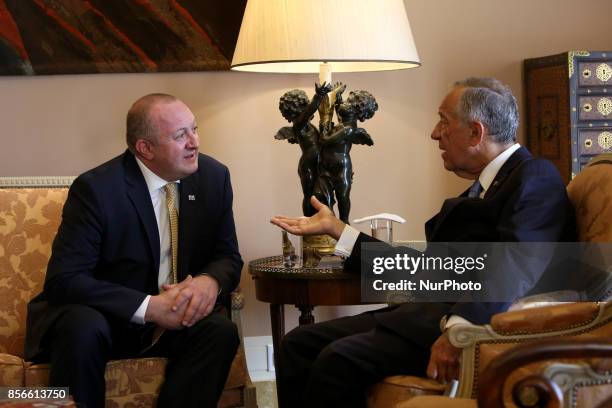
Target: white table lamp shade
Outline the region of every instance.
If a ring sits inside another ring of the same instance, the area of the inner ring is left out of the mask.
[[[245,11],[232,63],[232,69],[240,71],[289,73],[318,73],[322,62],[330,63],[334,72],[351,72],[405,69],[420,66],[420,61],[404,6],[403,0],[248,0]]]

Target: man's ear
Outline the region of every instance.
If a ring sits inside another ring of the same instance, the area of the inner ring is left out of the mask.
[[[470,146],[476,146],[482,143],[484,139],[486,133],[486,129],[483,123],[478,121],[473,121],[470,125],[471,132],[470,139]]]
[[[139,156],[140,156],[145,159],[150,161],[154,158],[154,154],[152,150],[152,146],[150,141],[145,139],[138,139],[135,144],[135,149]]]

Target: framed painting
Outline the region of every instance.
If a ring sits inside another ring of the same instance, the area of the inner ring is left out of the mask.
[[[29,75],[198,71],[229,69],[247,0],[0,0],[0,75]]]

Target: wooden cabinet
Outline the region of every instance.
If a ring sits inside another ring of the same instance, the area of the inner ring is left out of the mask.
[[[612,151],[612,52],[572,51],[561,54],[524,60],[524,77],[526,100],[526,114],[527,146],[535,156],[551,160],[559,170],[566,183],[574,176],[597,154]]]

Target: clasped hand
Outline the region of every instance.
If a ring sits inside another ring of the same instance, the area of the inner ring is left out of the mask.
[[[189,275],[186,279],[177,284],[166,284],[161,287],[165,290],[158,295],[152,296],[149,303],[145,316],[145,321],[151,321],[164,328],[174,330],[192,326],[204,317],[211,313],[216,302],[219,286],[216,280],[210,276],[206,275],[201,275],[194,278]]]

